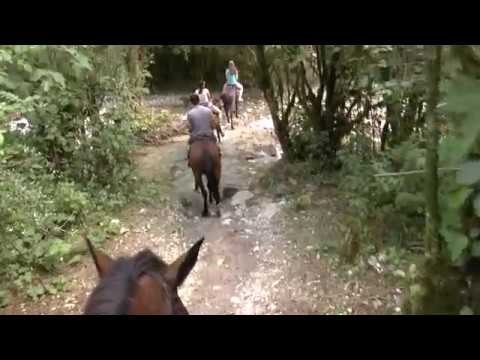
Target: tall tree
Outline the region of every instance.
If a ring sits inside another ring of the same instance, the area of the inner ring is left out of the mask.
[[[274,123],[275,131],[281,145],[283,152],[287,154],[289,153],[290,140],[288,127],[289,125],[289,119],[293,109],[297,95],[296,90],[284,92],[284,87],[281,79],[277,80],[276,87],[272,75],[271,65],[267,59],[265,45],[255,45],[255,51],[257,60],[258,80],[260,89],[262,90],[266,101],[269,107],[272,118]]]
[[[441,71],[442,47],[440,44],[429,48],[429,57],[427,65],[428,92],[427,103],[427,141],[425,191],[427,216],[426,217],[425,249],[427,256],[438,256],[440,248],[439,234],[440,224],[440,215],[438,193],[438,147],[440,128],[437,111],[437,107],[439,99],[439,87]]]

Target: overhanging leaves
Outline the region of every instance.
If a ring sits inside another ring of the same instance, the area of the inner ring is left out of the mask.
[[[460,255],[464,252],[468,245],[469,239],[465,235],[460,232],[456,231],[447,230],[443,229],[442,234],[447,244],[448,249],[451,256],[452,261],[457,261],[460,257]]]
[[[449,164],[453,164],[465,158],[480,134],[480,103],[478,95],[480,91],[480,81],[463,75],[460,75],[445,83],[444,91],[446,92],[444,111],[448,112],[451,118],[450,125],[451,130],[447,138],[440,144],[440,156],[442,160]]]

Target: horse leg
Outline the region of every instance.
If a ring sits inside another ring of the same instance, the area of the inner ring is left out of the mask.
[[[219,143],[223,142],[221,140],[223,136],[224,138],[224,134],[221,128],[221,125],[218,125],[217,128],[217,135],[218,141]]]
[[[208,188],[208,192],[209,202],[211,205],[213,202],[213,190],[210,185],[210,183],[208,183],[207,188]]]
[[[231,122],[230,110],[228,110],[226,117],[227,115],[227,119],[228,123],[232,123]]]
[[[239,99],[238,93],[235,98],[235,115],[238,120],[238,97]]]
[[[214,183],[212,187],[213,189],[212,188],[213,195],[215,199],[217,210],[217,216],[219,217],[221,216],[220,207],[220,201],[221,201],[219,188],[221,175],[221,159],[219,155],[218,161],[214,168],[214,174],[213,179],[214,177]]]
[[[224,108],[225,116],[227,120],[227,124],[229,123],[228,108],[224,103]]]
[[[224,137],[225,136],[222,129],[220,122],[219,122],[218,126],[217,131],[221,137]]]
[[[204,206],[202,214],[202,217],[208,217],[209,215],[208,205],[207,196],[207,190],[206,190],[202,180],[201,175],[197,178],[197,180],[196,181],[200,188],[203,198],[204,202]]]

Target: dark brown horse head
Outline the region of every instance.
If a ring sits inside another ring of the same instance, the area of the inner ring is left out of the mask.
[[[84,314],[98,315],[187,315],[188,312],[178,295],[178,290],[193,268],[197,261],[199,250],[205,238],[203,238],[198,241],[186,252],[171,264],[167,264],[149,250],[144,250],[131,257],[121,258],[114,260],[104,253],[93,248],[92,244],[87,240],[89,251],[92,256],[100,278],[99,282],[88,299]]]

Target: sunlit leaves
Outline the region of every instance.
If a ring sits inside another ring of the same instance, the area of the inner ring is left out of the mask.
[[[448,202],[448,206],[453,209],[457,210],[461,208],[464,204],[467,198],[469,197],[473,190],[469,188],[462,187],[462,188],[452,192],[447,195]]]
[[[452,261],[457,261],[468,246],[469,240],[467,236],[462,233],[458,231],[444,230],[442,232],[452,259]]]
[[[480,81],[463,75],[460,75],[445,83],[444,92],[446,93],[445,100],[446,103],[443,110],[449,113],[451,121],[450,124],[451,131],[445,140],[440,144],[440,155],[442,160],[448,163],[455,163],[464,158],[472,148],[480,133],[480,103],[478,95],[480,91]]]

